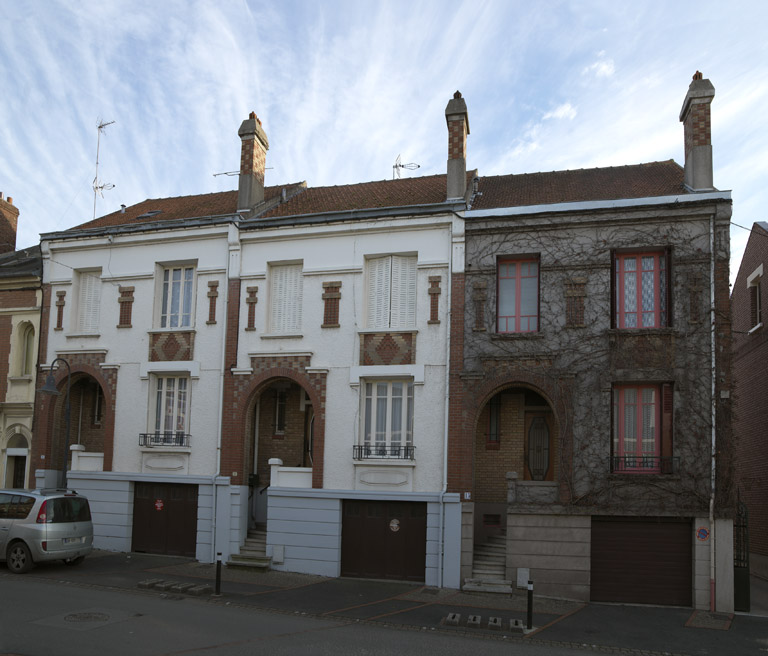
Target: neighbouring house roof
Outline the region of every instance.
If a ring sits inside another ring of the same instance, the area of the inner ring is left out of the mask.
[[[7,278],[33,276],[42,276],[42,263],[41,250],[39,245],[35,245],[27,248],[0,255],[0,278]]]
[[[478,177],[477,194],[473,196],[472,210],[585,201],[664,196],[686,193],[683,184],[683,168],[672,160],[626,166],[482,177]],[[264,208],[248,218],[273,218],[439,204],[446,202],[446,174],[332,186],[307,188],[304,182],[266,187]],[[71,231],[187,219],[233,215],[237,213],[237,190],[233,191],[147,200],[72,228]],[[467,172],[469,193],[471,197],[476,170]],[[285,200],[279,200],[285,189]]]
[[[667,161],[612,167],[480,177],[478,190],[481,195],[477,196],[472,203],[472,210],[527,206],[559,203],[653,197],[686,193],[683,184],[684,169],[672,160]]]

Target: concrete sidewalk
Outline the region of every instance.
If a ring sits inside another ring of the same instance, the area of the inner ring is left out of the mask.
[[[222,567],[221,597],[204,596],[213,603],[225,603],[283,613],[297,613],[414,628],[425,628],[485,637],[597,650],[606,653],[685,654],[693,656],[764,654],[768,651],[768,616],[711,614],[690,609],[608,604],[588,604],[535,597],[534,602],[534,631],[526,635],[510,629],[510,621],[525,625],[527,604],[526,591],[508,595],[469,593],[400,582],[339,579],[271,571],[265,572]],[[106,587],[138,591],[141,584],[151,580],[169,583],[208,584],[213,592],[216,567],[184,558],[141,554],[120,554],[96,551],[77,568],[45,563],[33,569],[27,576],[76,585]],[[151,589],[146,593],[173,595],[178,593]],[[762,588],[755,597],[762,604]],[[0,576],[15,576],[5,571],[0,570]]]

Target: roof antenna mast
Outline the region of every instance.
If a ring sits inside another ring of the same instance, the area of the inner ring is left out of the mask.
[[[95,221],[96,215],[96,206],[97,194],[103,198],[103,191],[112,189],[116,186],[111,183],[104,183],[99,180],[98,173],[99,162],[100,136],[107,126],[115,123],[115,121],[105,122],[100,119],[97,129],[97,141],[96,164],[96,174],[92,185],[94,193],[94,199],[93,218]]]
[[[420,168],[420,164],[412,163],[401,164],[401,155],[399,154],[393,167],[393,179],[400,179],[401,175],[400,173],[401,169],[414,170]]]

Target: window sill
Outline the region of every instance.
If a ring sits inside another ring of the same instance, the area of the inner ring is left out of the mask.
[[[28,375],[8,376],[8,380],[13,383],[27,383],[33,381],[33,376],[29,374]]]
[[[760,322],[749,330],[747,334],[753,334],[753,333],[758,331],[763,327],[763,323],[761,322]]]
[[[677,332],[675,328],[671,327],[660,327],[656,328],[612,328],[607,331],[608,334],[613,335],[626,335],[630,336],[645,335],[675,335]]]
[[[302,339],[304,334],[276,334],[272,333],[270,334],[261,334],[260,337],[262,339]]]
[[[161,445],[159,446],[150,447],[148,446],[140,446],[139,448],[141,453],[155,453],[159,452],[180,453],[191,453],[191,447],[186,447],[167,445]]]
[[[98,338],[101,336],[100,333],[69,333],[64,336],[68,339],[79,338]]]
[[[387,328],[365,329],[359,329],[357,334],[381,334],[404,333],[417,334],[418,330],[414,327],[415,328]]]
[[[176,328],[155,328],[148,330],[148,334],[154,334],[177,333],[195,333],[196,331],[194,327],[178,327]]]
[[[382,457],[380,458],[368,458],[360,460],[353,460],[353,465],[356,467],[360,467],[364,466],[369,467],[377,467],[381,466],[388,467],[416,467],[416,461],[411,459],[407,459],[391,457],[388,458]]]
[[[529,340],[543,339],[545,335],[538,331],[537,332],[503,333],[489,333],[491,340],[513,340],[524,339],[522,340],[531,339]]]

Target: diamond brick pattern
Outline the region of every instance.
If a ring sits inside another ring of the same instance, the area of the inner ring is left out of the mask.
[[[168,361],[188,361],[193,359],[194,331],[181,331],[179,332],[173,332],[155,333],[151,335],[150,344],[149,358],[151,362]]]
[[[400,365],[413,364],[415,360],[415,335],[411,333],[376,333],[361,335],[361,348],[360,361],[362,365]]]

